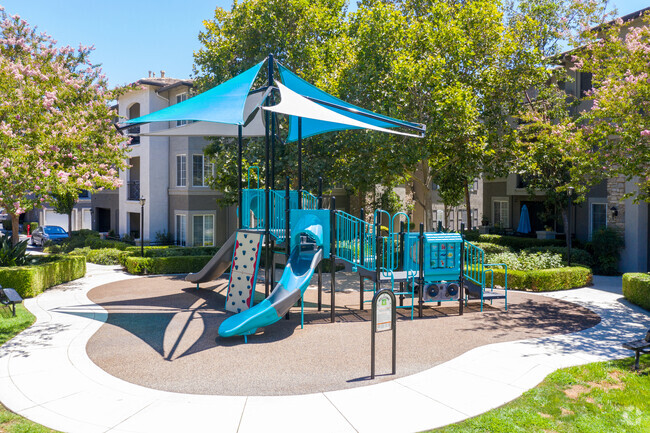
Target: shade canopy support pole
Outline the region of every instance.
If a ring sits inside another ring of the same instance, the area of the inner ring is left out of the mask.
[[[238,227],[239,229],[243,228],[243,210],[242,203],[243,205],[242,186],[243,181],[242,178],[242,159],[243,137],[243,126],[239,124],[238,129],[238,147],[237,151],[238,159],[237,163],[238,165]]]
[[[266,113],[265,134],[266,139],[265,146],[265,248],[265,296],[268,297],[270,292],[269,270],[272,262],[271,257],[272,253],[271,249],[270,228],[270,172],[270,148],[269,125],[269,112]],[[273,56],[271,53],[268,58],[268,83],[271,87],[273,78]]]
[[[303,193],[302,180],[302,117],[298,117],[298,209],[302,209],[302,197]]]

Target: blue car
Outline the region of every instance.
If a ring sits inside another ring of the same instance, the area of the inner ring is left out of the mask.
[[[56,242],[65,239],[69,238],[69,234],[60,226],[46,225],[37,228],[32,234],[30,242],[31,245],[36,245],[43,246],[45,242],[49,240]]]

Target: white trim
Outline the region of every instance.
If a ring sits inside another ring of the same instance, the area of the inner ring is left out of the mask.
[[[591,241],[594,232],[593,227],[593,205],[603,205],[605,209],[605,227],[607,227],[607,213],[608,209],[607,208],[608,204],[606,198],[588,198],[588,240]]]
[[[184,92],[177,94],[175,98],[176,104],[186,101],[189,97],[188,93],[187,92]],[[176,127],[178,127],[186,125],[189,122],[186,120],[177,120],[175,124]]]
[[[187,237],[188,217],[187,213],[176,212],[174,215],[174,240],[177,245],[183,246],[187,246]],[[182,227],[182,239],[179,239],[178,233],[179,231],[179,227],[178,223],[179,217],[183,217],[180,219],[184,220],[184,227]]]
[[[501,228],[511,228],[510,213],[510,201],[508,197],[491,197],[491,222],[492,226],[496,226],[497,222],[495,218],[495,203],[499,202],[500,203],[505,203],[507,207],[505,213],[506,223],[500,223]],[[504,215],[503,211],[500,209],[499,223]]]
[[[187,171],[188,173],[187,166],[187,155],[185,154],[177,154],[176,157],[175,178],[176,176],[176,187],[187,187]],[[184,159],[184,163],[180,165],[184,166],[184,184],[180,184],[181,179],[179,175],[179,157],[185,158]]]
[[[216,239],[215,234],[216,220],[217,220],[215,212],[200,211],[195,213],[191,213],[191,220],[192,246],[214,246]],[[196,217],[202,217],[202,225],[201,229],[202,233],[202,238],[201,243],[196,242],[194,236],[195,232],[194,221]],[[206,229],[206,224],[205,216],[212,217],[212,242],[206,242],[206,235],[205,237]]]

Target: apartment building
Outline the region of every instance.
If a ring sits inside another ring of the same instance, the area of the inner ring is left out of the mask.
[[[216,170],[233,170],[235,167],[215,167],[206,160],[203,151],[208,142],[204,138],[181,136],[169,137],[147,136],[146,133],[183,126],[185,121],[139,125],[125,131],[131,138],[129,161],[130,169],[119,173],[124,185],[116,190],[100,192],[92,195],[90,206],[92,213],[92,228],[101,232],[113,231],[120,235],[128,235],[137,240],[143,239],[145,243],[154,242],[165,234],[171,234],[176,244],[191,246],[220,245],[237,226],[235,207],[223,208],[218,206],[216,200],[220,194],[209,187],[207,178]],[[161,71],[159,78],[153,74],[136,82],[134,88],[119,98],[116,109],[121,118],[135,118],[186,100],[192,95],[192,81],[169,78]]]
[[[630,199],[622,200],[625,193],[633,191],[635,184],[620,177],[609,179],[591,188],[584,202],[573,207],[571,217],[571,226],[568,232],[580,241],[589,241],[594,233],[603,226],[619,228],[624,236],[625,246],[622,252],[619,267],[620,272],[647,272],[650,268],[650,235],[648,231],[650,216],[647,203],[634,204]],[[526,205],[529,211],[533,231],[544,230],[547,223],[542,216],[544,196],[540,193],[531,196],[527,191],[524,179],[514,173],[504,178],[483,181],[483,195],[482,212],[487,217],[490,226],[498,226],[514,230],[518,226],[522,205]],[[579,98],[592,87],[591,73],[572,70],[568,59],[566,63],[573,81],[564,84],[564,90],[570,95]],[[622,17],[628,28],[642,24],[641,15],[650,11],[650,7]],[[557,221],[550,229],[564,235],[568,231]],[[576,110],[589,110],[591,101],[582,101]]]

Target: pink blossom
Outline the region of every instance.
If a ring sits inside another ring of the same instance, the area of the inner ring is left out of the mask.
[[[644,130],[642,131],[641,132],[641,136],[650,136],[650,130]]]

